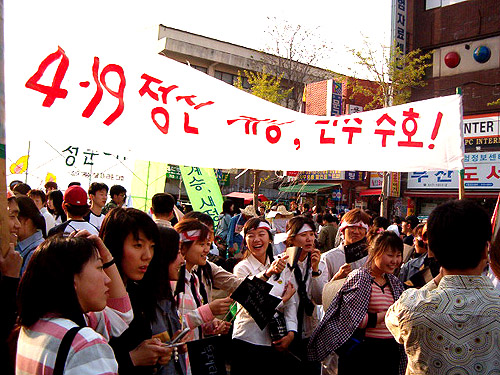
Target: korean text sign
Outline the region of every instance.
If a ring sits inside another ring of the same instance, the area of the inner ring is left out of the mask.
[[[379,170],[402,171],[455,170],[463,168],[463,147],[461,98],[457,95],[443,97],[372,111],[337,117],[307,116],[270,103],[246,93],[185,65],[155,54],[141,56],[85,46],[49,46],[44,44],[33,49],[17,49],[16,69],[6,70],[7,122],[8,135],[20,136],[27,133],[43,137],[49,134],[78,135],[79,140],[110,145],[133,152],[135,158],[174,164],[221,168],[249,168],[269,170]],[[229,155],[217,147],[224,144],[235,144],[241,146]]]
[[[193,210],[205,213],[211,216],[214,221],[214,228],[218,227],[219,215],[222,210],[223,198],[213,169],[207,168],[190,167],[186,166],[180,166],[183,181],[192,206]]]

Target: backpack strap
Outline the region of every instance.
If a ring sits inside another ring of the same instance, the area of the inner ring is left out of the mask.
[[[83,327],[77,326],[68,330],[61,341],[57,354],[54,368],[53,375],[63,375],[66,361],[71,345],[78,331]]]

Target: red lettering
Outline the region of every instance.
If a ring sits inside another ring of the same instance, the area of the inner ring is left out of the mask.
[[[389,135],[394,136],[396,131],[392,130],[376,129],[374,133],[382,135],[382,147],[386,147],[387,136]]]
[[[497,173],[495,164],[491,166],[491,171],[489,175],[485,178],[487,179],[491,179],[493,177],[497,178],[495,179],[500,179],[500,177]]]
[[[94,56],[94,63],[92,69],[94,81],[95,81],[97,86],[96,93],[83,112],[81,116],[88,118],[92,115],[102,98],[103,90],[100,85],[101,83],[107,91],[114,97],[118,99],[119,102],[115,111],[105,119],[104,124],[108,126],[114,122],[123,112],[124,108],[124,102],[123,98],[126,82],[124,72],[121,66],[114,64],[108,64],[103,70],[100,75],[100,83],[97,77],[99,66],[99,58]],[[109,88],[106,83],[106,75],[111,72],[117,73],[120,79],[119,87],[117,91],[114,91]]]
[[[45,58],[41,63],[37,71],[33,76],[29,78],[25,85],[28,88],[39,92],[46,95],[46,96],[42,104],[45,107],[49,107],[54,103],[55,99],[59,98],[63,99],[67,97],[68,91],[60,87],[67,71],[69,64],[69,60],[64,51],[60,46],[58,50]],[[51,86],[40,84],[38,82],[43,75],[48,66],[60,58],[62,58],[58,66],[52,82]]]
[[[376,122],[378,127],[383,121],[387,121],[393,126],[397,125],[396,124],[396,121],[391,118],[388,114],[383,114]]]
[[[162,81],[146,74],[142,74],[141,79],[145,79],[145,82],[143,86],[139,91],[140,96],[142,97],[146,92],[152,98],[157,101],[159,100],[158,94],[151,90],[149,86],[152,82],[159,84],[163,83],[162,82]]]
[[[278,142],[280,140],[281,136],[281,129],[276,125],[272,125],[267,128],[266,129],[266,138],[269,143],[274,144]],[[274,137],[271,135],[271,131],[273,131],[277,134]]]
[[[353,134],[362,132],[362,129],[359,127],[343,127],[342,130],[343,132],[347,132],[349,133],[348,144],[352,144]],[[358,118],[354,118],[354,121],[361,126],[362,120]],[[351,119],[346,119],[344,121],[346,125],[350,120]]]
[[[176,85],[172,85],[166,88],[164,87],[159,87],[158,91],[162,92],[162,102],[165,104],[167,104],[167,96],[170,92],[179,87]]]
[[[166,109],[165,109],[161,107],[157,107],[153,109],[151,113],[151,117],[157,128],[164,134],[168,134],[169,124],[169,114]],[[164,125],[161,125],[157,122],[156,117],[157,114],[160,114],[164,116],[165,121]]]
[[[423,147],[423,142],[412,141],[411,138],[416,134],[418,127],[417,123],[416,118],[419,118],[419,114],[413,111],[413,107],[408,111],[403,111],[403,115],[408,117],[403,120],[402,128],[403,126],[403,133],[408,137],[408,141],[399,141],[397,146],[410,147]],[[413,122],[413,129],[410,130],[407,128],[407,124],[409,121]]]
[[[198,128],[189,126],[189,114],[185,112],[184,115],[184,131],[187,133],[194,134],[198,134]]]
[[[479,181],[479,178],[475,178],[473,177],[478,175],[477,174],[476,172],[468,172],[468,170],[477,170],[477,167],[465,167],[464,170],[464,181]]]
[[[325,133],[326,131],[325,129],[321,129],[320,140],[320,144],[335,144],[335,138],[331,137],[325,137]]]

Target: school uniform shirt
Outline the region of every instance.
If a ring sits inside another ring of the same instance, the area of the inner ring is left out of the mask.
[[[113,351],[107,342],[111,336],[119,336],[125,331],[132,320],[133,314],[129,298],[125,297],[108,300],[108,305],[102,312],[92,312],[85,315],[88,326],[79,330],[71,345],[65,365],[64,375],[71,375],[117,374],[118,366]],[[17,346],[16,369],[16,374],[35,374],[39,375],[52,373],[60,343],[66,332],[77,325],[72,320],[47,316],[37,321],[31,328],[21,327]]]
[[[306,290],[309,298],[315,306],[312,315],[308,315],[304,312],[303,319],[302,332],[300,338],[309,338],[320,320],[320,316],[321,312],[318,306],[322,305],[322,298],[323,280],[320,276],[324,273],[323,270],[319,277],[312,276],[312,266],[307,270],[307,258],[303,261],[298,261],[297,264],[301,272],[303,280],[308,271],[308,276],[306,282]],[[294,272],[287,267],[284,273],[289,272],[294,281],[294,285],[297,291],[298,289],[298,281],[295,277]],[[296,292],[293,297],[298,308],[300,302],[299,293]]]
[[[234,322],[233,334],[232,338],[242,340],[255,345],[270,346],[272,344],[270,335],[267,325],[262,331],[246,309],[242,308]],[[263,273],[269,268],[270,264],[269,258],[267,256],[265,266],[251,254],[248,257],[238,263],[234,269],[234,274],[242,278],[249,276],[254,276]],[[297,305],[295,299],[291,298],[284,304],[281,301],[276,310],[283,312],[285,316],[287,331],[297,331]],[[273,275],[267,282],[274,288],[268,293],[280,299],[283,294],[286,284],[290,281],[295,282],[290,272],[282,272],[277,280]],[[238,303],[238,309],[241,307]]]
[[[185,286],[185,291],[177,296],[177,303],[181,317],[184,321],[184,326],[193,329],[195,338],[200,338],[200,330],[194,329],[212,321],[214,317],[208,305],[212,300],[212,286],[202,275],[202,281],[198,280],[198,276],[194,275],[195,288],[197,296],[201,302],[201,306],[197,306],[195,297],[192,292],[191,283],[192,278],[196,271],[198,266],[195,265],[189,273],[186,269]],[[213,287],[224,290],[231,293],[236,289],[243,280],[240,278],[209,261],[207,261],[211,268],[213,280]],[[208,301],[203,301],[200,289],[200,281],[204,284],[207,295]],[[209,330],[210,326],[205,325],[204,329]]]

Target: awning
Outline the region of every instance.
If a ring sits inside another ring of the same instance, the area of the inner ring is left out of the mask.
[[[420,191],[414,190],[407,190],[403,195],[407,197],[434,198],[453,198],[458,199],[458,190],[452,190],[454,191],[446,190],[425,190]],[[465,198],[497,198],[500,192],[496,191],[475,191],[465,190]]]
[[[377,196],[381,195],[382,189],[367,189],[362,191],[361,191],[359,195],[362,196]]]
[[[326,184],[300,183],[302,184],[298,184],[289,186],[284,186],[279,188],[280,193],[281,192],[300,193],[316,193],[320,190],[329,188],[333,188],[338,186],[342,186],[339,184]]]
[[[233,192],[230,193],[224,196],[226,197],[233,198],[237,198],[244,199],[244,204],[249,204],[254,201],[253,200],[253,193]],[[259,194],[258,197],[259,201],[264,202],[270,200],[262,194]]]

